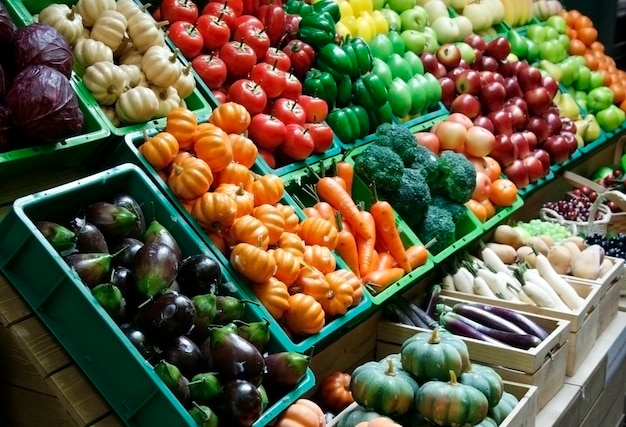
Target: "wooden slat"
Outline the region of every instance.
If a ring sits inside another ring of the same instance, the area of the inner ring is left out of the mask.
[[[116,415],[112,414],[107,416],[103,419],[96,422],[89,427],[123,427],[124,425],[119,419]]]
[[[36,426],[57,427],[67,427],[74,426],[73,421],[65,411],[62,405],[59,404],[59,400],[55,397],[28,390],[12,385],[0,384],[0,425],[9,427],[32,427]]]
[[[96,421],[111,413],[111,411],[106,402],[80,370],[77,366],[72,365],[50,376],[47,380],[51,388],[57,395],[60,401],[66,408],[75,421],[80,426],[90,425]]]
[[[34,366],[40,373],[42,377],[46,377],[55,372],[71,364],[72,360],[54,337],[49,332],[43,323],[36,317],[31,317],[23,321],[15,324],[10,328],[16,338],[18,343],[29,357]]]
[[[1,273],[0,275],[0,324],[7,326],[17,322],[33,315],[30,308],[13,287]]]

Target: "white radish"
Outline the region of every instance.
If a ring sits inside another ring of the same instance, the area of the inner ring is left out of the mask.
[[[534,283],[542,288],[549,296],[553,302],[556,310],[567,312],[570,312],[571,310],[563,301],[561,298],[545,279],[541,276],[537,269],[528,269],[524,271],[523,277],[525,281]]]
[[[537,306],[547,308],[556,309],[555,303],[552,298],[546,293],[542,287],[530,281],[526,281],[523,287],[524,292]]]
[[[505,281],[495,273],[487,269],[478,269],[477,272],[477,276],[483,278],[489,287],[496,296],[500,299],[512,301],[518,300],[518,298],[509,290],[507,286],[507,282]]]
[[[490,267],[497,272],[502,272],[507,274],[513,278],[513,274],[508,267],[494,251],[488,247],[484,247],[481,251],[481,255],[482,259],[486,265]]]
[[[539,273],[545,280],[555,291],[560,296],[563,301],[571,310],[575,310],[581,307],[584,303],[584,299],[578,295],[572,286],[562,277],[555,271],[547,257],[541,254],[537,254],[536,259],[536,266]]]
[[[467,268],[461,265],[457,270],[452,276],[454,282],[454,286],[457,291],[466,293],[473,294],[473,276]]]
[[[479,276],[475,276],[473,282],[473,290],[475,294],[493,299],[498,299],[498,298],[491,289],[483,278]]]
[[[451,274],[446,274],[442,279],[442,281],[441,285],[443,290],[454,291],[456,290],[453,279]]]

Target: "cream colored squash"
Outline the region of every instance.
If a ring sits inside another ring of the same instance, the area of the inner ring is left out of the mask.
[[[158,118],[164,117],[171,111],[175,108],[179,107],[180,103],[180,97],[176,89],[171,86],[164,88],[152,86],[151,88],[155,93],[159,101],[159,107],[157,112],[153,117]]]
[[[115,104],[115,111],[121,122],[126,123],[137,123],[146,122],[151,119],[158,112],[159,106],[159,101],[156,94],[148,87],[138,86],[123,93],[119,98]]]
[[[47,24],[57,29],[65,38],[72,47],[80,38],[84,27],[81,15],[75,12],[75,8],[71,8],[67,5],[54,3],[45,7],[39,14],[38,22]]]
[[[181,74],[182,64],[178,61],[176,52],[172,52],[168,47],[158,46],[151,46],[144,54],[142,60],[141,67],[148,81],[154,85],[160,87],[165,87],[173,85],[177,81]]]
[[[107,62],[114,63],[113,53],[110,47],[109,47],[102,42],[88,38],[80,38],[73,47],[73,55],[76,62],[86,68],[98,62]]]
[[[146,52],[151,46],[163,46],[165,41],[165,36],[163,31],[153,18],[149,15],[145,13],[135,14],[129,18],[127,28],[128,34],[136,48],[142,53]]]
[[[133,47],[129,49],[118,58],[118,64],[135,65],[141,68],[143,54]]]
[[[127,21],[124,15],[116,10],[106,10],[97,19],[94,24],[91,31],[91,38],[97,40],[101,41],[108,46],[114,51],[118,49],[122,42],[126,33]]]
[[[146,78],[143,72],[140,67],[136,65],[120,64],[119,67],[126,75],[126,84],[127,89],[133,88],[137,86],[141,86],[148,87],[148,83]]]
[[[119,97],[124,91],[126,87],[126,74],[116,65],[110,62],[102,61],[94,64],[86,68],[85,74],[83,77],[83,82],[86,87],[99,104],[104,105],[113,105]]]
[[[179,79],[172,85],[176,89],[180,98],[186,98],[192,94],[196,87],[195,79],[191,71],[191,63],[189,63],[181,69],[181,73]]]
[[[88,27],[93,26],[98,17],[106,10],[117,10],[117,5],[115,0],[78,0],[76,7],[77,12],[82,16],[83,24]]]

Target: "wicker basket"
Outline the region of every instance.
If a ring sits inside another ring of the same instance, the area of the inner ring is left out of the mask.
[[[545,208],[541,208],[539,212],[540,219],[545,221],[557,223],[565,227],[574,235],[584,235],[597,234],[606,235],[608,230],[608,226],[612,218],[612,214],[609,208],[605,205],[599,203],[594,209],[595,201],[590,210],[590,221],[585,222],[581,221],[575,221],[567,220],[558,213],[551,209]],[[598,210],[600,213],[600,219],[596,220],[591,220],[592,216],[595,217]],[[596,201],[600,199],[599,196]]]

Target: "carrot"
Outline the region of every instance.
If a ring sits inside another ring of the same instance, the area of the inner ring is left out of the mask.
[[[369,285],[373,286],[375,291],[379,292],[383,290],[390,285],[400,279],[405,275],[405,271],[399,267],[391,267],[391,268],[375,270],[369,273],[362,278],[362,282]]]
[[[322,218],[322,216],[321,214],[316,208],[312,207],[306,207],[303,209],[303,213],[304,213],[306,217],[317,217]]]
[[[365,238],[375,237],[368,229],[359,209],[349,193],[334,180],[330,177],[321,177],[316,184],[317,193],[321,199],[327,202],[333,207],[340,212],[345,220],[350,223],[355,233]]]
[[[380,231],[377,227],[376,234],[376,238],[375,249],[379,252],[388,252],[388,249],[384,241],[382,236],[380,235]]]
[[[338,238],[337,245],[335,249],[336,251],[354,274],[360,278],[361,276],[359,268],[359,256],[355,237],[349,229],[343,227],[343,222],[341,219],[340,214],[337,213],[336,221],[338,226]]]
[[[312,206],[319,212],[319,213],[322,218],[326,219],[330,222],[337,228],[337,224],[335,210],[329,203],[323,201],[319,201]]]
[[[374,219],[369,211],[359,211],[366,226],[367,230],[372,237],[367,238],[355,233],[355,239],[357,244],[357,248],[359,261],[359,271],[362,276],[369,272],[372,264],[376,238],[375,225]]]
[[[400,267],[408,274],[412,269],[396,223],[393,208],[389,202],[378,199],[374,188],[374,195],[375,201],[369,209],[375,221],[377,233],[377,237],[381,237],[389,252],[397,262]]]
[[[398,266],[396,261],[390,253],[386,251],[382,252],[378,251],[378,261],[376,265],[372,267],[371,271],[377,270],[381,270],[390,268]]]
[[[425,264],[428,258],[428,248],[421,244],[415,244],[406,249],[406,253],[410,264],[412,269],[414,269]]]
[[[344,179],[338,176],[332,176],[330,178],[337,182],[348,194],[351,194],[351,192],[346,183]]]
[[[343,159],[336,163],[335,164],[336,176],[342,179],[345,183],[345,187],[347,191],[351,196],[352,192],[352,188],[354,175],[354,171],[353,166],[349,163]]]

